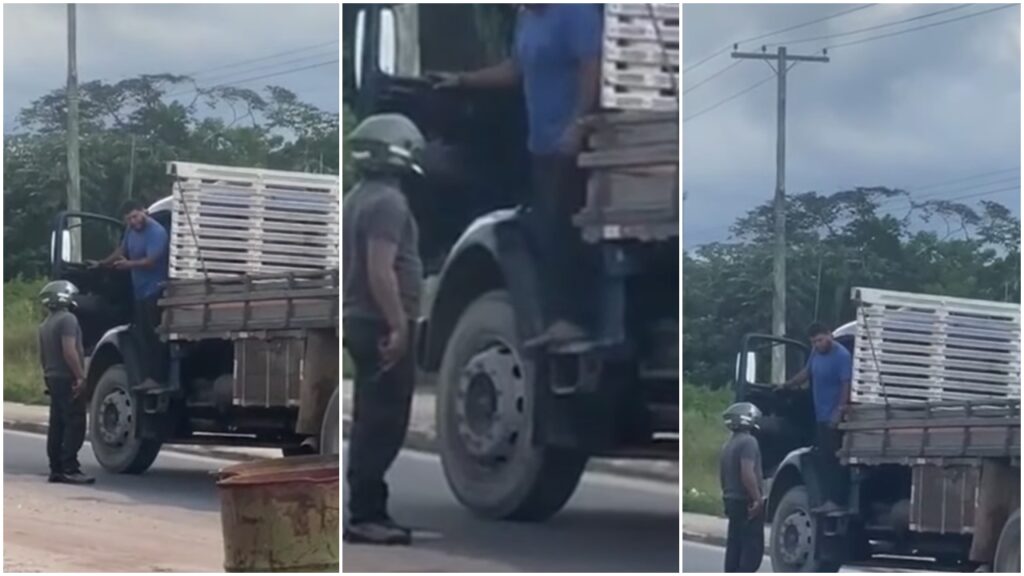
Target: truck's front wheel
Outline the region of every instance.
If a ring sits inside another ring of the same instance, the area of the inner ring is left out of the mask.
[[[800,484],[790,488],[781,499],[774,514],[770,537],[770,554],[773,571],[786,573],[801,572],[836,572],[840,567],[836,564],[818,560],[816,552],[815,520],[810,512],[809,500],[806,488]]]
[[[490,518],[536,521],[546,519],[562,508],[576,488],[586,461],[585,454],[538,445],[533,440],[533,417],[538,385],[535,368],[523,350],[518,335],[515,316],[509,295],[506,291],[491,291],[476,299],[461,316],[447,345],[441,365],[436,410],[439,448],[446,478],[457,499],[474,512]]]
[[[138,474],[147,470],[156,458],[162,445],[156,440],[139,438],[136,433],[143,412],[136,395],[132,393],[124,366],[117,364],[111,366],[101,375],[92,396],[89,418],[91,444],[97,461],[106,470],[116,473]]]
[[[1004,526],[999,539],[993,563],[993,572],[1002,573],[1020,573],[1020,546],[1021,542],[1020,521],[1020,512],[1018,508],[1010,517]]]

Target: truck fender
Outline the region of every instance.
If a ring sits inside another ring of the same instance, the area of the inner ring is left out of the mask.
[[[807,489],[812,506],[822,501],[820,487],[817,476],[814,454],[811,447],[803,447],[790,452],[779,465],[768,481],[767,492],[768,496],[766,506],[766,518],[769,522],[773,517],[779,502],[792,487],[802,485]]]
[[[102,336],[95,346],[86,363],[86,378],[87,398],[91,398],[92,392],[103,373],[111,366],[117,364],[123,364],[131,384],[138,384],[141,380],[141,357],[135,340],[128,325],[121,325],[110,329]]]
[[[420,333],[424,338],[420,350],[420,364],[425,371],[433,373],[439,370],[446,344],[463,310],[478,296],[495,289],[503,289],[509,291],[516,314],[518,329],[523,342],[543,331],[542,302],[537,261],[534,251],[530,249],[522,211],[515,209],[494,211],[479,218],[470,225],[452,248],[439,274],[435,293],[425,325],[421,326]]]

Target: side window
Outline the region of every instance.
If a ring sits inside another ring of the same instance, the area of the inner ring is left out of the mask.
[[[123,233],[123,228],[120,224],[106,219],[74,216],[69,216],[62,232],[61,252],[59,256],[61,261],[68,264],[81,264],[88,261],[102,260],[111,254],[121,241]],[[51,250],[57,249],[52,245]]]

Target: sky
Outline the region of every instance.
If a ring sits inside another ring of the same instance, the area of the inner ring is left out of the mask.
[[[101,79],[111,81],[146,73],[199,73],[195,78],[201,86],[227,84],[256,89],[271,83],[293,90],[302,99],[330,112],[338,112],[339,92],[338,62],[340,51],[338,5],[152,4],[79,4],[77,10],[77,43],[79,82]],[[64,84],[66,77],[66,5],[4,5],[3,9],[3,104],[4,132],[10,132],[17,112],[33,100]],[[259,80],[243,81],[270,74],[281,74]]]
[[[983,199],[999,201],[1020,214],[1020,7],[1013,7],[896,36],[829,50],[830,63],[801,63],[788,71],[786,187],[790,195],[811,191],[827,194],[857,186],[881,185],[902,188],[927,199],[949,199],[1008,188],[1014,189],[962,201],[973,204]],[[727,50],[702,64],[696,63],[735,42],[850,10],[859,5],[689,5],[683,7],[684,244],[688,247],[728,239],[730,226],[739,215],[773,198],[776,174],[776,81],[765,62],[745,61],[698,86],[698,84],[734,63]],[[763,43],[784,42],[790,54],[821,54],[821,48],[969,15],[996,6],[972,5],[927,18],[828,39],[794,43],[800,40],[841,33],[953,8],[952,5],[874,5],[820,23],[740,45],[740,51],[760,51]],[[702,111],[770,76],[763,85],[708,112]]]

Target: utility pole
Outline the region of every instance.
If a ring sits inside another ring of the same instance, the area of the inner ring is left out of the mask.
[[[772,333],[777,337],[785,336],[786,330],[786,225],[785,200],[785,144],[787,72],[792,63],[803,62],[829,62],[828,56],[788,55],[786,47],[780,46],[774,56],[763,49],[762,53],[732,52],[732,58],[762,60],[772,66],[771,61],[776,60],[774,70],[778,79],[777,112],[777,163],[776,186],[774,198],[774,231]],[[786,364],[786,351],[784,346],[773,346],[772,359],[772,382],[783,382],[787,379]]]
[[[136,144],[136,138],[133,133],[130,140],[130,159],[128,179],[128,185],[127,196],[129,199],[133,198],[133,190],[135,166]]]
[[[67,158],[68,170],[67,211],[77,212],[81,210],[78,121],[79,117],[79,103],[77,69],[76,38],[76,4],[67,4],[68,60],[66,89],[68,121],[67,128]],[[72,262],[79,262],[81,258],[81,226],[74,223],[68,222],[71,226],[70,235],[71,248],[70,255]]]

